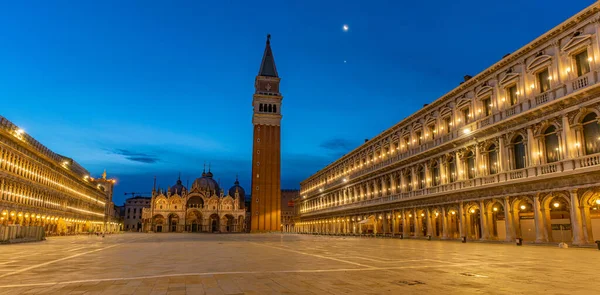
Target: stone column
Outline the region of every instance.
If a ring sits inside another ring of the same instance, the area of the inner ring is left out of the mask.
[[[396,218],[397,218],[394,211],[391,212],[392,229],[392,235],[395,235],[396,231]]]
[[[403,236],[406,237],[410,235],[410,220],[408,215],[407,210],[403,210],[402,213],[403,222],[403,226],[402,233],[403,231]]]
[[[462,200],[459,204],[459,210],[458,215],[459,221],[459,234],[461,238],[467,236],[467,234],[465,231],[465,223],[464,221],[465,217],[464,206]]]
[[[480,200],[479,204],[480,206],[480,223],[482,235],[481,238],[483,240],[488,240],[490,239],[489,226],[488,218],[489,216],[484,204],[483,200]]]
[[[509,197],[504,197],[504,201],[505,223],[506,237],[506,241],[514,241],[515,237],[514,226],[514,220],[512,207],[510,206],[510,202]]]
[[[427,221],[427,235],[432,236],[433,236],[432,216],[432,213],[430,209],[426,209],[426,214],[425,218],[427,218],[426,223]]]
[[[441,217],[442,233],[442,239],[448,239],[448,228],[446,212],[446,208],[444,207],[442,207]]]
[[[533,199],[533,203],[534,216],[536,231],[536,242],[541,242],[539,243],[548,242],[547,233],[543,224],[544,223],[539,198],[536,194]]]
[[[577,190],[570,190],[570,210],[573,238],[572,244],[577,245],[582,245],[586,243],[584,236],[582,222],[582,217],[581,212],[583,207],[580,205]]]
[[[534,166],[538,165],[538,158],[537,151],[535,143],[535,139],[534,139],[532,127],[528,127],[527,130],[527,147],[530,148],[526,151],[529,162],[527,166]]]
[[[413,212],[414,226],[414,236],[417,237],[421,235],[421,224],[420,224],[416,208],[412,210],[414,211]]]

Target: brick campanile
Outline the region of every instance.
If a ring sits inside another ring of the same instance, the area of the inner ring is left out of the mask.
[[[281,198],[280,181],[280,141],[281,103],[283,98],[279,90],[280,79],[277,72],[270,44],[270,35],[268,35],[265,49],[259,72],[255,80],[255,92],[253,96],[253,124],[254,130],[253,143],[251,188],[252,203],[251,208],[252,212],[251,227],[251,232],[269,232],[281,230],[280,207]]]

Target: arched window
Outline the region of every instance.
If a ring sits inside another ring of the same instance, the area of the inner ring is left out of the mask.
[[[488,147],[488,166],[489,164],[488,170],[489,174],[496,174],[498,171],[498,157],[497,148],[494,143]]]
[[[466,159],[467,172],[468,179],[473,179],[475,176],[475,157],[473,152],[471,151],[467,154]]]
[[[544,133],[545,148],[546,156],[546,162],[549,163],[555,162],[559,160],[559,142],[556,127],[552,125],[547,128]]]
[[[526,156],[524,143],[523,138],[520,134],[518,136],[514,138],[512,143],[514,151],[513,155],[514,169],[521,169],[525,168],[525,162]]]
[[[273,105],[273,113],[277,113],[277,106],[275,105]]]
[[[263,105],[262,102],[259,106],[259,112],[263,112]]]
[[[272,106],[270,103],[268,106],[268,112],[272,112]]]
[[[589,155],[600,152],[600,127],[598,123],[597,116],[595,113],[590,113],[584,117],[582,122],[583,128],[583,133],[585,148],[585,153]]]
[[[456,162],[454,157],[452,157],[448,159],[448,172],[449,182],[452,183],[456,181]]]
[[[391,194],[391,179],[388,177],[387,176],[385,182],[387,191],[383,193],[385,194],[388,193],[386,194]]]
[[[425,180],[426,182],[425,175],[425,171],[423,167],[424,166],[419,166],[417,174],[418,176],[418,188],[421,189],[425,188]]]
[[[433,162],[435,163],[432,166],[432,178],[433,186],[438,186],[440,183],[440,170],[439,165],[437,162]]]
[[[412,191],[412,189],[414,185],[413,180],[412,173],[409,171],[407,174],[406,178],[407,188],[408,191]]]

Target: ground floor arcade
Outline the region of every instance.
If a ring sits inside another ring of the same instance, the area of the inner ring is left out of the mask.
[[[401,235],[405,237],[428,237],[442,239],[460,239],[465,236],[467,240],[489,240],[512,241],[520,237],[524,241],[543,243],[548,242],[566,242],[578,245],[594,243],[595,240],[600,240],[600,188],[589,188],[564,191],[541,192],[533,195],[520,195],[440,202],[433,201],[429,204],[422,200],[420,205],[397,203],[385,209],[377,208],[367,208],[317,217],[304,217],[295,224],[295,232],[302,233],[333,234],[350,234]]]

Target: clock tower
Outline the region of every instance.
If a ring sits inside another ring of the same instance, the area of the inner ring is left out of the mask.
[[[252,121],[254,129],[253,142],[251,190],[252,201],[251,210],[251,232],[266,232],[281,231],[280,206],[281,200],[280,177],[280,131],[282,95],[279,91],[280,79],[277,72],[270,44],[270,36],[268,34],[264,53],[258,74],[255,79],[255,92],[253,96],[253,117]]]

